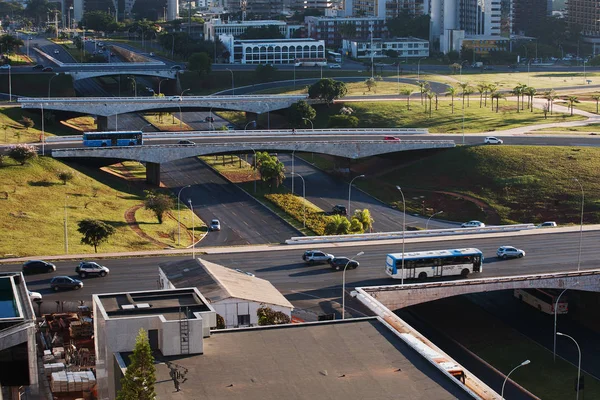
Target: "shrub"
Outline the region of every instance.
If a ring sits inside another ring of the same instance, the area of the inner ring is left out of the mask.
[[[66,185],[67,182],[72,180],[74,177],[73,171],[65,170],[64,171],[60,171],[57,175],[60,181],[61,180],[63,183],[63,185]]]
[[[268,194],[264,197],[270,201],[285,212],[301,223],[304,221],[303,204],[303,199],[291,194]],[[318,235],[323,235],[324,233],[325,227],[331,218],[324,215],[323,213],[316,211],[311,207],[306,207],[306,226]]]
[[[13,158],[17,162],[23,165],[28,161],[33,158],[37,157],[37,149],[33,146],[25,144],[18,144],[20,145],[11,146],[8,152],[9,157]]]

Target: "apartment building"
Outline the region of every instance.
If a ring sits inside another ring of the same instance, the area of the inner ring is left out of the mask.
[[[310,16],[305,18],[305,22],[307,25],[308,37],[317,40],[323,40],[326,46],[336,48],[341,47],[343,39],[363,39],[370,38],[371,34],[376,38],[381,38],[387,36],[387,28],[385,22],[385,18],[363,17],[336,18],[334,17],[320,17]]]
[[[589,37],[600,37],[600,5],[598,1],[594,0],[569,0],[567,3],[567,21],[570,26],[579,26],[583,35]]]
[[[343,40],[343,50],[348,53],[351,57],[358,59],[382,58],[387,56],[389,50],[395,51],[398,57],[407,58],[429,57],[429,41],[423,39],[411,37],[406,38],[374,39],[372,40]]]

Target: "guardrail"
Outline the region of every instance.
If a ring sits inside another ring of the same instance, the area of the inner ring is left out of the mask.
[[[268,96],[260,95],[247,95],[235,96],[159,96],[137,97],[97,97],[77,98],[73,97],[63,98],[39,98],[21,97],[17,100],[22,103],[37,103],[82,102],[87,102],[91,103],[98,102],[111,102],[111,103],[127,101],[128,102],[164,102],[177,100],[186,102],[199,101],[213,101],[250,100],[254,101],[259,100],[276,100],[281,99],[290,100],[306,98],[306,95],[272,95]]]
[[[514,225],[492,226],[482,228],[457,228],[430,230],[408,231],[392,232],[342,235],[320,236],[293,237],[284,242],[291,245],[300,244],[313,244],[342,242],[359,241],[380,240],[410,238],[444,236],[463,235],[477,233],[484,233],[511,232],[525,230],[535,229],[535,225],[531,224],[518,224]]]

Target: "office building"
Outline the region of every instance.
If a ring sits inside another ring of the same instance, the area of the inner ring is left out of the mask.
[[[572,27],[578,27],[581,31],[582,35],[591,38],[600,38],[600,4],[595,0],[569,0],[566,5],[567,11],[567,23]]]
[[[323,40],[326,46],[336,49],[342,46],[342,39],[366,39],[371,37],[371,33],[375,38],[387,37],[387,28],[385,22],[385,18],[363,17],[335,18],[337,17],[320,17],[310,16],[305,18],[305,22],[307,25],[308,37],[318,40]],[[346,32],[351,30],[351,35]]]
[[[398,58],[417,58],[429,56],[429,43],[427,40],[411,37],[406,38],[395,38],[383,39],[377,38],[372,40],[343,40],[343,50],[349,55],[354,58],[360,59],[381,58],[386,57],[389,50],[396,52]]]
[[[387,19],[392,19],[405,12],[415,16],[427,14],[429,7],[429,0],[345,0],[345,12],[347,16],[357,16],[380,17]]]
[[[215,36],[227,35],[231,35],[232,37],[237,39],[241,35],[249,28],[260,28],[270,26],[276,26],[278,29],[280,34],[285,37],[287,33],[287,26],[284,21],[270,20],[235,21],[226,21],[216,18],[205,22],[204,27],[204,36],[205,40],[214,41]]]
[[[551,16],[552,8],[552,4],[551,0],[514,0],[512,3],[512,33],[524,35],[528,34],[528,30],[539,25],[543,20],[545,18]],[[572,0],[569,1],[570,4]]]

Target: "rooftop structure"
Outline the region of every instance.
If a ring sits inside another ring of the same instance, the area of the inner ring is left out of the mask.
[[[284,21],[272,20],[261,20],[239,21],[225,21],[215,18],[205,22],[204,27],[204,36],[205,40],[215,41],[215,37],[222,35],[231,35],[236,39],[250,28],[259,28],[271,26],[275,26],[279,28],[279,33],[284,36],[287,34],[287,26]]]

